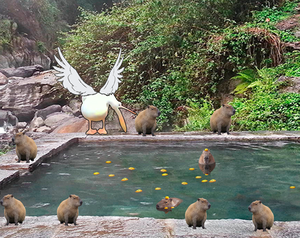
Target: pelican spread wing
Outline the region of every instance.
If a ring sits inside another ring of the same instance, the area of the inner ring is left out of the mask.
[[[118,89],[118,85],[121,81],[120,82],[120,78],[124,77],[121,74],[124,69],[124,68],[119,69],[123,61],[123,57],[122,59],[120,59],[121,55],[121,48],[116,62],[110,73],[105,85],[101,88],[100,93],[103,94],[108,95],[112,94]]]
[[[60,73],[56,74],[57,76],[62,77],[57,81],[61,81],[64,87],[70,91],[72,93],[76,95],[80,95],[85,96],[89,95],[96,94],[96,93],[92,87],[88,85],[82,80],[77,72],[67,61],[64,57],[60,49],[58,47],[58,52],[61,59],[60,61],[55,55],[55,59],[61,68],[53,66],[54,69]]]

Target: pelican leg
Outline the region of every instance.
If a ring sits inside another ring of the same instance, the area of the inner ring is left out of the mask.
[[[107,132],[105,128],[105,120],[102,120],[103,123],[101,124],[103,125],[101,129],[98,129],[98,133],[101,134],[107,134]]]
[[[88,120],[88,131],[86,131],[86,135],[93,135],[97,133],[97,131],[98,130],[92,129],[91,125],[92,127],[92,121],[90,120]]]

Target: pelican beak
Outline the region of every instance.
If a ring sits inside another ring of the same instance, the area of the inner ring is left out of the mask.
[[[125,107],[121,106],[118,107],[126,110],[130,112],[135,115],[137,115],[137,113],[132,111],[132,110],[129,109]]]
[[[127,133],[127,129],[126,124],[124,120],[123,116],[120,110],[118,109],[120,108],[114,108],[114,109],[118,116],[119,120],[121,126],[125,133],[126,131]]]

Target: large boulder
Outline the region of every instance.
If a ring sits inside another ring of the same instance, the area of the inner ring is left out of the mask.
[[[32,120],[37,110],[55,104],[65,104],[65,100],[62,96],[63,88],[60,83],[57,82],[55,74],[55,71],[51,70],[49,71],[45,71],[31,77],[18,80],[18,79],[9,81],[5,86],[0,89],[0,109],[4,110],[8,110],[12,112],[20,121],[28,122]]]
[[[4,85],[8,83],[8,80],[6,76],[0,72],[0,85]]]
[[[32,66],[27,66],[15,68],[10,68],[0,69],[0,72],[4,75],[9,78],[10,77],[23,77],[21,78],[31,77],[34,73],[43,71],[44,70],[43,66],[39,65],[34,65]]]
[[[35,117],[41,117],[44,121],[47,117],[47,116],[56,112],[60,112],[62,111],[62,107],[59,105],[52,105],[50,106],[49,106],[43,109],[38,110],[35,114]]]

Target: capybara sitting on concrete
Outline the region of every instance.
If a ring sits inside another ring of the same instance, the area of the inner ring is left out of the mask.
[[[157,107],[150,105],[147,108],[139,113],[135,120],[135,124],[136,130],[138,133],[139,134],[143,133],[143,136],[146,136],[146,134],[152,134],[152,136],[155,136],[154,132],[156,128],[156,116],[157,118],[160,114],[160,112]]]
[[[172,211],[172,209],[176,207],[181,204],[183,200],[182,199],[171,197],[170,199],[167,195],[166,197],[157,203],[156,208],[156,209],[160,211],[164,211],[166,214],[170,211]]]
[[[17,200],[12,194],[7,194],[9,195],[4,196],[2,200],[0,202],[1,205],[4,206],[4,215],[6,219],[7,223],[5,224],[7,225],[10,223],[15,223],[16,226],[19,223],[23,224],[21,223],[24,221],[26,214],[26,210],[24,206],[21,201]]]
[[[76,195],[70,195],[66,200],[62,201],[57,209],[57,217],[61,224],[64,223],[65,223],[66,226],[68,226],[68,223],[74,223],[74,225],[77,225],[76,222],[79,212],[78,207],[82,205],[82,202],[80,198]]]
[[[206,148],[206,150],[205,148],[201,155],[198,162],[200,164],[211,164],[215,163],[214,157],[212,155],[210,151]]]
[[[18,157],[17,163],[18,161],[18,164],[21,160],[24,161],[26,160],[26,163],[29,163],[29,159],[33,161],[37,154],[37,148],[36,144],[33,139],[24,134],[26,133],[24,132],[19,132],[18,134],[17,132],[12,140],[16,145],[16,153]]]
[[[256,231],[258,229],[263,229],[263,231],[266,231],[266,229],[270,229],[273,225],[274,221],[274,216],[270,208],[262,204],[262,202],[258,200],[252,202],[249,207],[248,206],[249,211],[253,213],[252,218],[253,223],[255,227],[254,231]]]
[[[220,136],[221,132],[223,133],[227,132],[228,135],[229,133],[229,129],[231,125],[231,116],[235,114],[235,110],[232,106],[227,104],[223,104],[221,108],[217,109],[212,115],[210,119],[210,125],[211,129],[214,133],[217,132]]]
[[[201,227],[204,229],[205,229],[204,224],[207,218],[207,212],[206,212],[211,206],[209,202],[206,199],[202,198],[198,198],[198,200],[194,203],[190,205],[187,209],[185,213],[185,218],[186,222],[189,227],[193,226],[193,229],[196,229],[196,227]]]

